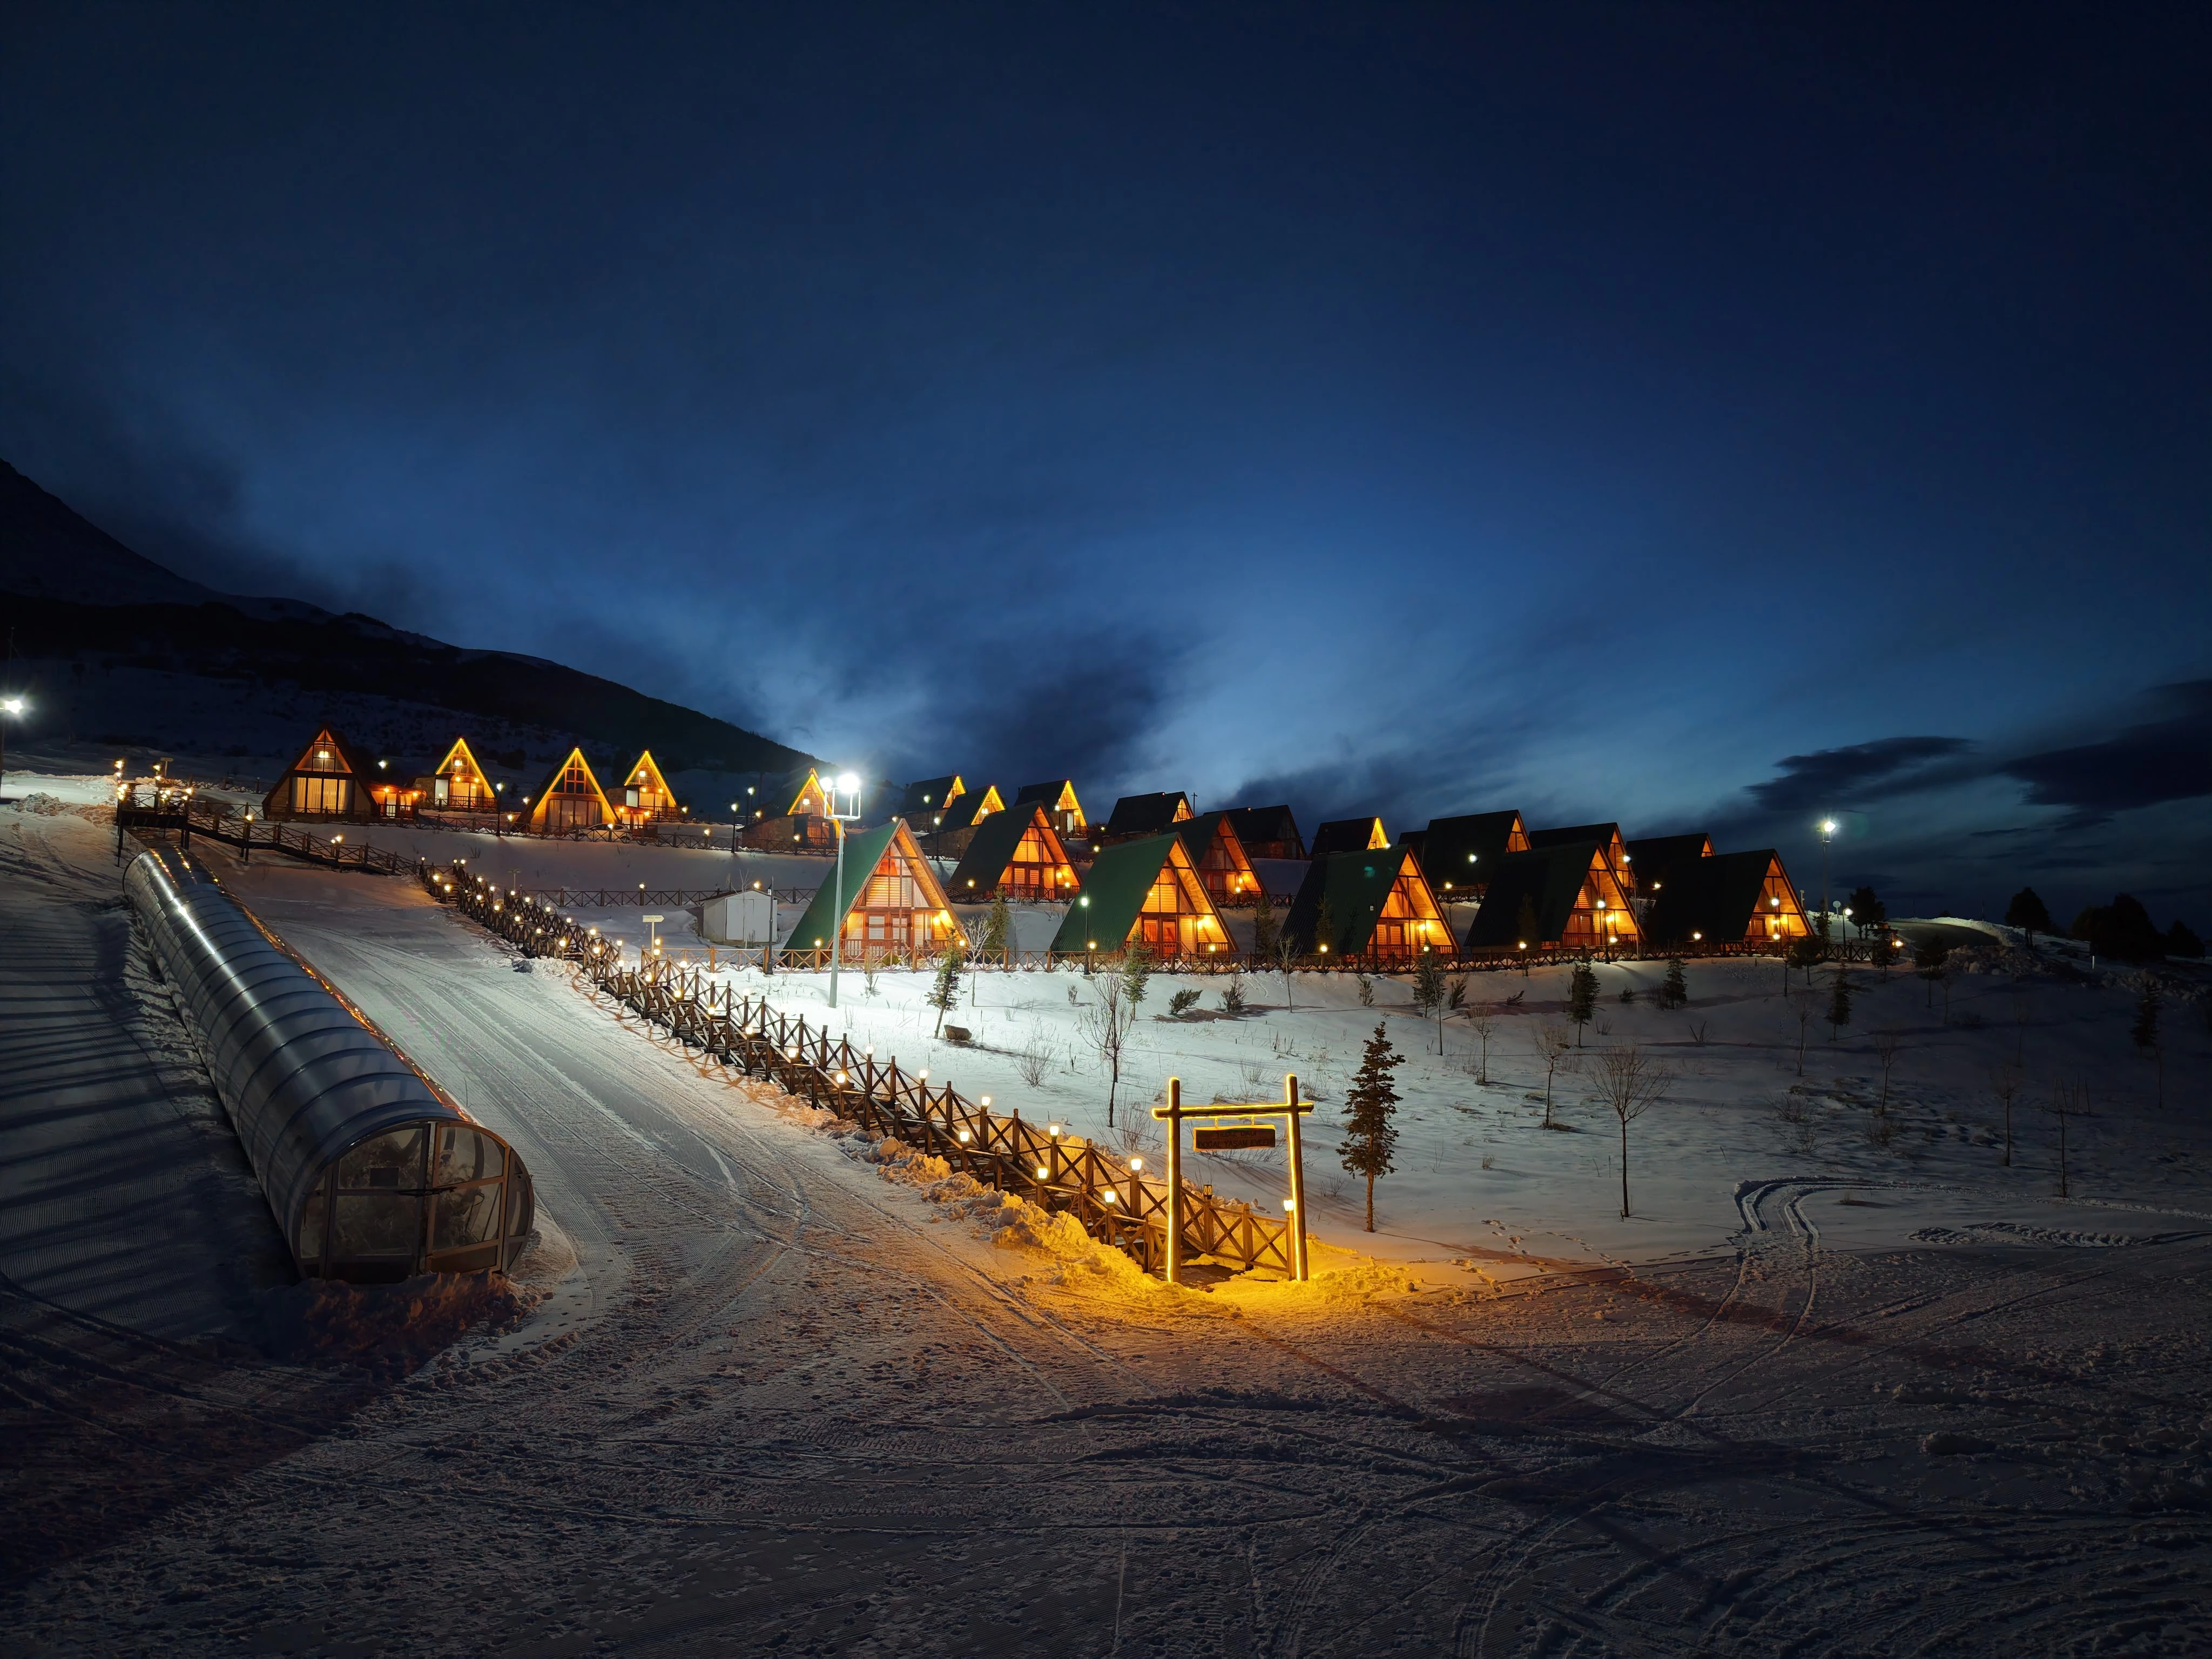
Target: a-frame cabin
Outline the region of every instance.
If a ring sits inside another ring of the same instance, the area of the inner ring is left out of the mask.
[[[1327,822],[1317,828],[1310,849],[1310,857],[1316,861],[1340,853],[1356,851],[1381,851],[1391,846],[1379,816]]]
[[[1488,890],[1468,931],[1464,948],[1468,955],[1508,957],[1553,951],[1596,952],[1636,947],[1642,934],[1602,843],[1593,840],[1570,845],[1538,848],[1503,856],[1492,871]]]
[[[1077,891],[1077,872],[1042,803],[1031,802],[1020,810],[995,812],[971,829],[966,847],[947,885],[953,898],[959,902],[986,902],[1002,894],[1010,901],[1065,900]]]
[[[1677,866],[1689,865],[1714,856],[1710,836],[1701,831],[1675,836],[1640,838],[1626,842],[1626,854],[1636,876],[1636,890],[1638,898],[1656,900],[1664,892],[1666,884]]]
[[[1055,832],[1065,839],[1080,836],[1089,826],[1071,780],[1055,779],[1020,787],[1013,804],[1018,805],[1035,801],[1043,805]]]
[[[683,811],[648,749],[642,752],[626,775],[617,811],[625,826],[633,829],[683,817]]]
[[[1654,943],[1667,948],[1751,950],[1781,949],[1810,930],[1802,906],[1778,854],[1771,848],[1686,860],[1671,866],[1651,908],[1648,932]]]
[[[895,815],[906,818],[910,825],[927,828],[956,798],[966,793],[966,787],[961,775],[954,774],[911,783],[907,787]]]
[[[422,793],[423,804],[430,809],[465,812],[494,812],[499,809],[499,792],[477,759],[465,738],[458,737],[434,770],[416,779],[416,786]]]
[[[1424,871],[1439,899],[1446,902],[1483,897],[1492,872],[1506,854],[1528,850],[1530,840],[1517,811],[1501,811],[1431,819],[1416,843],[1411,836],[1401,837],[1401,843],[1413,845]]]
[[[1530,831],[1528,842],[1532,848],[1570,846],[1595,841],[1601,846],[1618,884],[1629,896],[1635,896],[1637,884],[1633,865],[1617,823],[1602,823]]]
[[[965,950],[968,940],[951,911],[947,894],[903,818],[896,819],[845,838],[842,908],[838,903],[837,878],[833,866],[784,942],[785,951],[822,951],[820,962],[826,966],[832,933],[842,926],[838,948],[842,961],[859,963],[894,956],[917,961],[956,943]]]
[[[1230,810],[1229,817],[1248,859],[1304,860],[1308,850],[1290,807],[1285,804]]]
[[[764,805],[756,809],[756,820],[746,827],[740,838],[744,845],[759,850],[800,852],[833,850],[836,841],[836,823],[829,815],[832,808],[829,793],[814,767],[807,767],[773,778],[757,787]]]
[[[616,824],[618,815],[580,747],[571,749],[536,791],[523,800],[521,827],[529,833],[550,835],[574,834]]]
[[[994,786],[987,786],[981,792],[964,792],[955,797],[941,813],[924,821],[933,824],[931,833],[922,838],[936,857],[962,857],[981,823],[1004,812],[1004,803]]]
[[[1114,844],[1101,850],[1084,878],[1083,885],[1049,948],[1052,954],[1066,957],[1115,955],[1139,942],[1158,958],[1205,958],[1230,950],[1227,933],[1179,836],[1168,834]]]
[[[1165,833],[1194,816],[1186,793],[1175,790],[1120,798],[1097,839],[1102,846]]]
[[[370,793],[376,784],[377,769],[360,757],[334,728],[324,726],[277,781],[263,802],[263,816],[268,819],[365,819],[377,814],[380,806]]]
[[[1302,956],[1382,966],[1405,966],[1425,954],[1453,955],[1454,939],[1433,892],[1410,848],[1389,847],[1335,853],[1313,860],[1284,924],[1285,933]]]
[[[1237,835],[1231,811],[1214,811],[1176,823],[1175,831],[1190,854],[1206,891],[1217,907],[1257,903],[1262,885]]]

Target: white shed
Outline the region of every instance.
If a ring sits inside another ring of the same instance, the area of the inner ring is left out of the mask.
[[[720,896],[705,902],[700,908],[699,933],[707,942],[722,945],[757,946],[775,942],[776,924],[775,907],[770,896],[763,890],[748,890]]]

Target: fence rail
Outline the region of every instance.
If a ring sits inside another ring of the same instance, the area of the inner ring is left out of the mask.
[[[769,1006],[765,998],[712,985],[696,971],[653,959],[622,968],[611,946],[532,896],[511,894],[465,872],[423,865],[420,876],[428,891],[531,955],[575,962],[597,988],[687,1043],[881,1134],[939,1157],[989,1186],[1075,1218],[1091,1237],[1125,1251],[1149,1272],[1164,1266],[1168,1211],[1166,1182],[1087,1139],[965,1097],[949,1085],[931,1086],[925,1073],[914,1073]],[[1182,1189],[1181,1255],[1186,1262],[1203,1258],[1243,1271],[1267,1269],[1294,1276],[1291,1224],[1186,1182]]]
[[[418,860],[362,842],[349,845],[342,835],[325,840],[283,823],[251,819],[235,807],[186,795],[139,802],[136,789],[116,805],[118,837],[126,828],[175,830],[187,846],[192,835],[201,835],[238,848],[249,859],[254,850],[270,851],[307,862],[387,876],[413,870]]]

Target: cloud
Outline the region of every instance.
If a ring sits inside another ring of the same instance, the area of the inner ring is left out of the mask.
[[[1969,739],[1933,736],[1899,736],[1830,750],[1786,757],[1776,764],[1784,775],[1749,787],[1748,792],[1764,810],[1778,812],[1795,812],[1844,805],[1849,799],[1877,799],[1955,781],[1953,769],[1932,764],[1965,754],[1975,746]]]
[[[2099,741],[2032,752],[2004,763],[1998,770],[2027,786],[2026,799],[2032,805],[2072,808],[2063,827],[2086,828],[2105,822],[2114,813],[2212,793],[2212,736],[2208,736],[2207,721],[2212,719],[2212,678],[2161,687],[2158,694],[2172,710],[2161,718],[2127,726],[2116,735]]]

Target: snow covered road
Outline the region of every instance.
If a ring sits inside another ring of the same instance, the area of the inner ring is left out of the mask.
[[[1684,1262],[1541,1273],[1498,1289],[1391,1277],[1184,1294],[983,1243],[952,1213],[876,1172],[750,1085],[622,1018],[556,972],[515,973],[501,948],[400,883],[257,864],[242,896],[527,1157],[578,1265],[528,1328],[475,1341],[406,1380],[361,1388],[329,1420],[261,1414],[265,1455],[213,1467],[199,1488],[137,1504],[100,1419],[74,1410],[96,1387],[56,1331],[36,1356],[7,1348],[9,1413],[63,1416],[80,1457],[118,1472],[106,1540],[7,1563],[0,1625],[21,1652],[1145,1654],[2191,1653],[2212,1650],[2207,1430],[2212,1238],[2168,1216],[2148,1241],[2093,1249],[1976,1239],[1927,1249],[1836,1249],[1869,1197],[1851,1182],[1764,1183],[1746,1193],[1739,1243]],[[98,1387],[205,1403],[257,1399],[304,1374],[240,1353],[218,1364],[104,1333]]]

